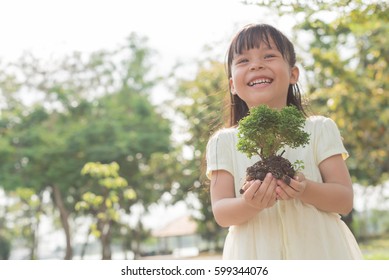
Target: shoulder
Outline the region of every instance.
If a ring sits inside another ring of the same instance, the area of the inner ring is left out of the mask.
[[[312,116],[307,119],[306,125],[306,129],[311,136],[311,140],[317,152],[316,159],[317,165],[325,159],[333,155],[341,154],[344,159],[348,158],[348,154],[343,144],[343,137],[342,137],[339,129],[334,120],[330,118],[322,116]]]
[[[334,121],[330,118],[324,116],[318,115],[313,115],[315,116],[311,116],[307,118],[307,123],[318,124],[320,125],[321,124],[328,122],[332,122]]]
[[[237,128],[233,127],[229,128],[224,128],[220,129],[211,135],[208,141],[207,146],[208,150],[209,148],[221,146],[224,148],[226,148],[232,145],[236,142],[237,134]]]
[[[337,130],[337,126],[335,122],[330,118],[324,116],[318,115],[314,116],[311,116],[307,118],[306,123],[306,129],[309,130],[315,130],[328,129],[333,130],[333,129]]]
[[[232,127],[228,128],[224,128],[220,129],[213,134],[210,138],[210,141],[214,139],[226,139],[230,138],[231,139],[236,137],[237,133],[237,128],[235,127]]]
[[[307,119],[306,126],[306,131],[311,134],[312,140],[320,142],[329,142],[329,144],[334,145],[335,142],[342,142],[343,140],[339,129],[337,125],[333,119],[327,117],[321,116],[312,116]]]

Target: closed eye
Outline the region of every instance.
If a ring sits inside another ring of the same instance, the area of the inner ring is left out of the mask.
[[[268,54],[263,57],[266,59],[268,59],[276,57],[276,55],[272,54]]]
[[[246,62],[250,61],[246,58],[240,58],[242,59],[238,59],[236,62],[236,64],[248,63]]]

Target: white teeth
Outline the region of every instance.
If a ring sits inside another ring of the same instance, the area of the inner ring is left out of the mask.
[[[253,86],[257,84],[261,84],[266,83],[270,84],[273,81],[270,79],[257,79],[259,80],[255,80],[248,83],[249,86]]]

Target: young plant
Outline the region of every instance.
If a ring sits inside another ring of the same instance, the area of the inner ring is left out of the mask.
[[[269,171],[278,179],[284,178],[285,175],[293,177],[296,171],[288,160],[282,157],[284,147],[287,146],[294,148],[304,146],[309,143],[309,134],[304,131],[305,117],[295,106],[287,106],[280,110],[272,109],[265,105],[261,105],[251,109],[249,115],[240,120],[238,130],[238,141],[237,146],[238,150],[244,153],[250,158],[255,155],[259,155],[261,160],[247,169],[247,180],[257,179],[262,180]],[[298,164],[301,165],[301,160]]]

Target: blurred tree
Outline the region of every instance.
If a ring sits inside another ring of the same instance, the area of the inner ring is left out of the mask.
[[[4,235],[0,233],[0,260],[8,260],[10,256],[11,248],[11,243],[9,239],[9,238]]]
[[[5,194],[1,188],[0,191],[0,202],[1,200],[0,207],[0,260],[5,260],[9,259],[11,252],[11,237],[13,232],[9,225],[8,224],[8,216],[9,210],[9,206],[7,202],[8,198]]]
[[[128,181],[119,175],[119,165],[115,162],[108,164],[102,164],[99,162],[90,162],[85,164],[81,171],[82,175],[91,177],[91,184],[90,191],[85,192],[82,196],[81,201],[77,202],[75,206],[77,211],[81,211],[88,214],[92,217],[91,233],[100,239],[102,247],[102,259],[107,260],[112,258],[111,244],[112,234],[112,228],[121,223],[121,217],[126,211],[121,207],[128,204],[119,202],[122,200],[134,200],[136,197],[134,190],[128,186]]]
[[[35,193],[34,189],[18,187],[13,194],[15,199],[14,202],[10,208],[10,212],[15,215],[13,231],[15,235],[14,237],[22,237],[22,239],[26,241],[26,244],[30,251],[29,259],[34,260],[39,258],[37,250],[39,244],[39,240],[38,236],[41,218],[45,211],[42,199],[42,193],[38,194]]]
[[[74,214],[74,205],[87,190],[87,178],[81,175],[80,171],[86,162],[97,162],[108,163],[115,161],[121,166],[120,175],[125,178],[145,204],[150,203],[151,192],[143,190],[142,168],[154,152],[168,152],[170,148],[170,124],[150,102],[148,95],[159,79],[151,74],[151,50],[146,47],[146,40],[135,35],[131,35],[125,45],[113,51],[99,51],[88,56],[79,53],[75,53],[58,61],[51,61],[47,64],[31,55],[26,54],[16,63],[9,65],[0,71],[0,97],[3,101],[0,107],[0,167],[1,185],[9,191],[21,185],[32,188],[38,193],[49,187],[55,205],[59,211],[61,223],[66,235],[66,250],[65,259],[72,259],[71,229],[69,223],[69,215]],[[128,213],[133,202],[129,200],[124,208]]]
[[[229,97],[228,92],[228,83],[223,64],[217,61],[212,60],[206,63],[199,62],[198,71],[194,79],[178,79],[177,84],[176,96],[172,105],[175,109],[179,117],[184,120],[183,124],[187,137],[183,144],[187,152],[181,158],[180,163],[177,167],[180,175],[176,180],[177,184],[175,190],[176,199],[187,198],[194,194],[200,203],[199,211],[201,215],[197,218],[199,230],[204,239],[209,241],[211,247],[219,249],[220,240],[225,234],[225,230],[219,227],[214,220],[210,202],[208,181],[205,176],[205,153],[206,145],[211,134],[223,126],[227,121],[226,117],[223,112],[223,107],[227,107]],[[164,159],[169,162],[169,158]]]

